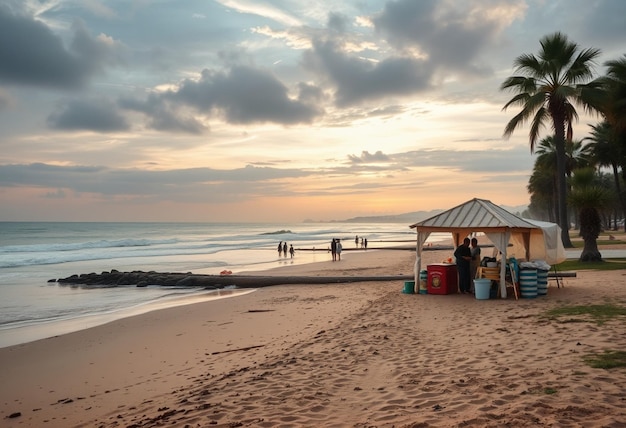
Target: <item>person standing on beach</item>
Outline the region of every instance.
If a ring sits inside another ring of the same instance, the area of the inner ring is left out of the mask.
[[[332,260],[335,261],[336,261],[336,257],[337,243],[335,239],[333,238],[331,242],[331,248]]]
[[[295,253],[295,251],[292,244],[291,243],[289,250],[289,251],[291,258],[293,258]]]
[[[475,278],[478,267],[480,263],[481,257],[481,250],[478,244],[477,238],[473,237],[471,240],[471,256],[472,258],[470,264],[470,278],[471,280]]]
[[[355,245],[358,249],[359,239],[358,235],[357,234],[355,237]]]
[[[279,242],[278,247],[278,252],[279,258],[282,254],[282,242],[283,241]]]
[[[287,242],[285,241],[283,245],[283,251],[284,257],[287,257],[288,248],[287,246]]]
[[[337,238],[336,245],[336,250],[337,260],[340,261],[341,259],[342,245],[339,238],[338,240]]]
[[[459,289],[461,294],[470,293],[471,286],[470,269],[470,264],[471,260],[470,239],[466,237],[461,245],[458,246],[454,253],[456,259],[456,263],[459,281]]]

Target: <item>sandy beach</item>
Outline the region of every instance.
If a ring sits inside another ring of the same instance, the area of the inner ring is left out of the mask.
[[[559,306],[601,303],[626,304],[625,271],[579,271],[576,278],[566,278],[562,288],[550,281],[548,296],[535,299],[476,300],[472,295],[426,295],[402,293],[404,281],[311,285],[284,285],[261,288],[241,296],[156,311],[74,333],[0,349],[0,419],[4,427],[138,427],[168,426],[195,427],[315,427],[500,427],[504,426],[605,427],[626,427],[626,370],[590,368],[582,359],[589,353],[626,349],[625,319],[611,320],[602,325],[591,322],[562,322],[542,317],[546,310]],[[269,273],[277,275],[359,276],[364,275],[405,275],[413,272],[414,252],[387,250],[345,253],[342,261],[282,267]],[[423,265],[449,258],[451,251],[427,251]]]

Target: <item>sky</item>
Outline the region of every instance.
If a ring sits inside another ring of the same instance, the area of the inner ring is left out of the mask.
[[[604,62],[626,54],[626,2],[622,0],[333,0],[3,0],[0,6],[0,221],[137,221],[280,222],[322,221],[450,208],[476,197],[509,207],[529,204],[527,185],[535,159],[528,142],[528,128],[520,128],[508,140],[502,136],[506,124],[519,110],[502,108],[514,94],[498,90],[503,81],[514,74],[513,61],[520,54],[539,53],[541,37],[560,31],[582,48],[602,49],[594,71],[601,76]],[[598,119],[579,110],[580,119],[574,127],[574,138],[583,139]]]

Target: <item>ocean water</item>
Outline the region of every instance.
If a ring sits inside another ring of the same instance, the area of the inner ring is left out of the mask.
[[[265,224],[163,223],[65,223],[43,222],[0,222],[0,348],[82,329],[120,318],[164,307],[191,303],[208,299],[231,297],[251,290],[209,290],[190,288],[151,286],[140,288],[132,286],[93,288],[63,285],[49,280],[77,274],[116,270],[125,271],[193,272],[199,274],[218,274],[224,269],[235,273],[264,270],[291,264],[310,263],[330,260],[330,254],[326,251],[332,238],[341,238],[345,249],[357,251],[354,241],[356,235],[368,238],[368,249],[415,245],[415,233],[405,224],[310,223],[283,225]],[[278,257],[277,246],[279,241],[286,241],[296,249],[296,257]],[[429,240],[434,241],[444,238],[434,235]]]

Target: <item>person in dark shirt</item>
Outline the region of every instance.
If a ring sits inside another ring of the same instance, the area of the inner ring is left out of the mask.
[[[459,288],[461,294],[470,293],[471,287],[471,282],[470,263],[472,258],[470,246],[470,239],[466,237],[461,245],[458,246],[454,253],[456,261],[459,280]]]
[[[478,243],[477,238],[473,237],[471,240],[471,249],[470,247],[472,259],[470,263],[470,281],[474,279],[476,276],[477,271],[480,264],[481,254],[481,249]]]

